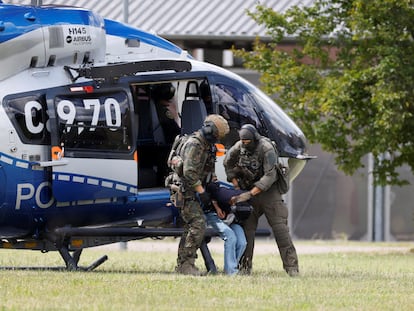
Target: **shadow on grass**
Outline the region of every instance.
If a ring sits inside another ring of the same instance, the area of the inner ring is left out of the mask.
[[[161,271],[157,270],[149,271],[145,271],[134,269],[122,269],[92,270],[92,271],[85,269],[87,268],[80,267],[76,270],[70,270],[65,267],[43,267],[31,266],[19,267],[21,266],[14,267],[10,267],[4,266],[6,267],[0,267],[0,271],[49,271],[67,273],[67,272],[74,273],[81,273],[104,274],[110,274],[114,273],[125,274],[167,274],[167,275],[172,274],[178,274],[173,271]]]
[[[65,273],[77,273],[100,274],[104,275],[107,274],[125,274],[148,275],[158,274],[163,275],[167,275],[188,276],[193,277],[190,275],[184,275],[176,273],[174,270],[169,271],[167,270],[141,270],[132,268],[128,269],[100,269],[88,271],[88,270],[80,266],[78,270],[69,270],[65,267],[62,266],[58,267],[51,267],[29,266],[21,266],[11,267],[3,266],[5,267],[0,267],[0,271],[4,270],[9,271],[38,271],[43,272],[49,271]],[[235,277],[252,278],[264,278],[262,277],[271,278],[289,278],[285,271],[258,271],[250,274],[249,275],[243,274],[236,275]],[[220,271],[215,273],[210,273],[206,271],[201,269],[202,275],[201,277],[233,277],[235,276],[227,276],[224,272]]]
[[[295,277],[290,277],[284,270],[274,270],[270,271],[258,270],[260,271],[255,271],[248,275],[244,274],[240,274],[235,276],[228,276],[221,271],[214,273],[207,273],[207,271],[202,271],[203,275],[200,277],[228,277],[268,279],[270,278],[281,279],[290,279],[294,280],[305,279],[327,279],[331,278],[348,279],[362,279],[372,277],[372,273],[364,271],[335,272],[331,271],[322,271],[318,272],[314,271],[306,271]],[[27,266],[23,267],[0,267],[0,271],[4,270],[13,271],[37,271],[44,272],[49,271],[65,273],[82,273],[108,275],[112,274],[147,275],[152,275],[156,274],[168,276],[176,275],[186,277],[195,277],[190,275],[185,275],[179,274],[174,271],[162,270],[141,270],[132,268],[128,269],[106,269],[102,270],[100,269],[89,271],[81,267],[77,270],[69,270],[65,267],[46,267]],[[389,279],[389,276],[384,276],[376,275],[376,278]]]

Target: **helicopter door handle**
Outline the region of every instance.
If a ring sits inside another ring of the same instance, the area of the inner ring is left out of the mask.
[[[4,21],[0,21],[0,31],[4,31],[5,30],[5,26]]]
[[[34,21],[36,20],[36,16],[31,12],[26,13],[24,14],[24,18],[30,21]]]

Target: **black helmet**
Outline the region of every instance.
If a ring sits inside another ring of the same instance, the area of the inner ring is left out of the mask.
[[[174,97],[176,89],[175,88],[171,83],[161,83],[163,84],[158,84],[154,86],[153,91],[153,95],[156,100],[169,100]]]
[[[239,132],[239,136],[241,140],[259,140],[260,136],[260,135],[255,127],[251,124],[246,124],[242,126]]]

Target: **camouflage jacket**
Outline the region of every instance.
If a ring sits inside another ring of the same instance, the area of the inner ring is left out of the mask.
[[[182,181],[184,182],[186,190],[193,190],[198,185],[204,185],[211,180],[215,170],[215,162],[216,160],[215,145],[208,142],[201,133],[199,130],[189,137],[181,154],[183,161],[183,172]]]
[[[244,190],[250,190],[254,185],[263,191],[267,190],[276,182],[277,178],[276,164],[278,163],[278,156],[271,142],[263,137],[258,140],[256,148],[252,154],[245,148],[243,146],[241,141],[237,141],[227,152],[224,160],[224,164],[228,181],[232,181],[233,178],[238,178],[240,187]]]

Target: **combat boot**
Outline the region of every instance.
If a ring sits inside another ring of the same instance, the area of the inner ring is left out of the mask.
[[[238,274],[241,275],[250,275],[251,273],[251,268],[245,267],[240,267],[239,265],[239,270]]]
[[[250,259],[249,261],[249,258],[244,257],[243,256],[238,265],[239,275],[250,275],[252,270],[252,263]]]
[[[189,263],[184,263],[176,267],[176,272],[182,274],[186,275],[201,276],[202,274],[198,269],[198,268],[193,265]]]
[[[288,269],[286,270],[287,274],[291,277],[297,277],[299,276],[299,272],[298,269],[294,268],[290,269]]]

